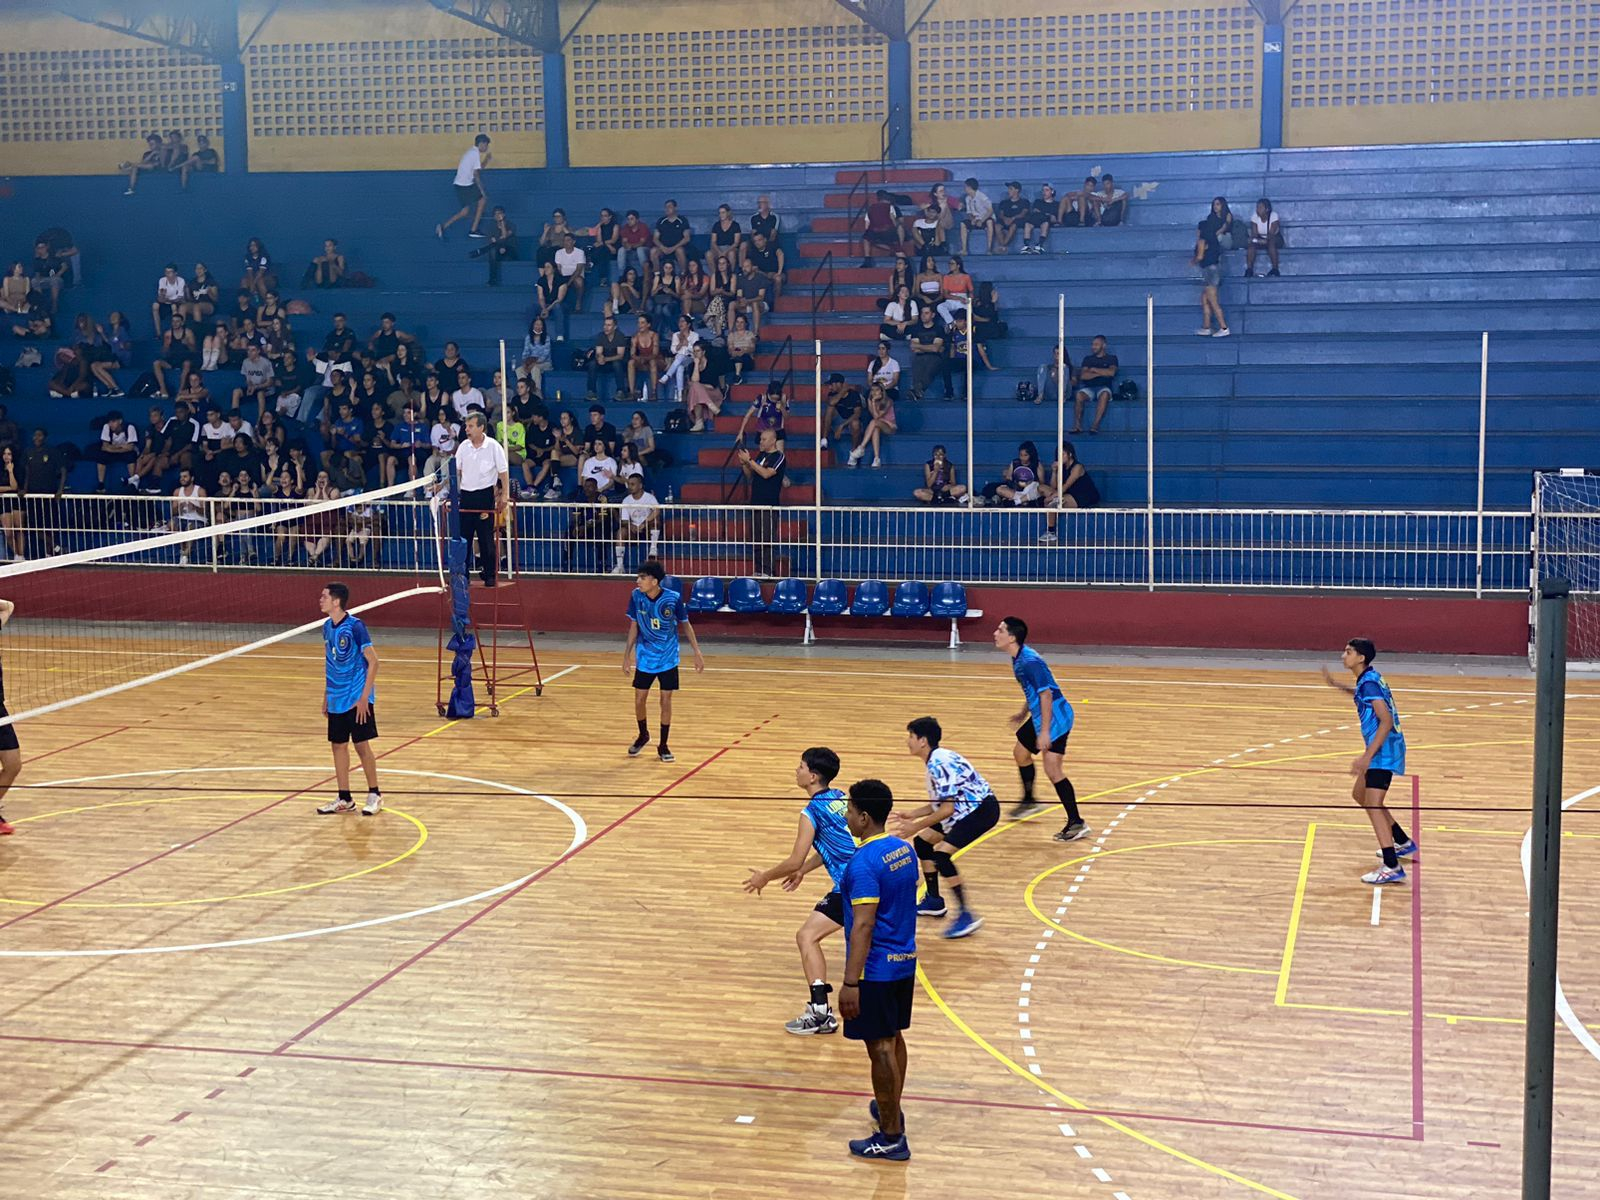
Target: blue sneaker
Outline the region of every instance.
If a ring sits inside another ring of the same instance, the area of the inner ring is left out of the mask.
[[[880,1131],[876,1131],[868,1137],[849,1141],[849,1148],[852,1155],[865,1158],[898,1161],[908,1160],[911,1156],[908,1142],[904,1134],[894,1138],[889,1138]]]
[[[942,897],[927,895],[918,903],[917,910],[919,916],[940,917],[947,915],[948,909],[946,903]]]
[[[949,927],[945,931],[943,936],[949,939],[961,938],[969,936],[983,926],[983,919],[968,911],[959,914]]]
[[[1402,843],[1396,843],[1394,847],[1397,856],[1401,858],[1410,858],[1416,855],[1418,849],[1413,839]],[[1381,850],[1377,852],[1377,858],[1382,858]]]

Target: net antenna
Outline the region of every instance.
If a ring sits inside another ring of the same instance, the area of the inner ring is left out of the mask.
[[[1529,651],[1530,665],[1538,665],[1538,641],[1547,631],[1541,628],[1540,581],[1553,577],[1569,584],[1567,651],[1566,669],[1577,672],[1600,672],[1600,470],[1570,468],[1534,474]]]
[[[13,561],[0,567],[0,597],[14,601],[17,611],[0,644],[9,713],[0,724],[35,718],[213,666],[318,631],[324,619],[293,621],[300,613],[315,612],[315,576],[292,588],[272,563],[303,564],[331,575],[349,566],[356,593],[382,593],[349,608],[360,615],[445,590],[435,503],[427,494],[438,480],[428,477],[321,501],[123,496],[112,510],[103,497],[83,497],[84,516],[73,516],[74,499],[59,502],[76,541],[99,542],[67,554]]]

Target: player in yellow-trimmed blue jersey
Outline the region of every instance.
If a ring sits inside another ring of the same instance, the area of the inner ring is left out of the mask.
[[[1353,697],[1364,742],[1364,752],[1351,762],[1353,779],[1352,797],[1368,816],[1377,838],[1382,865],[1361,877],[1363,882],[1374,885],[1405,883],[1406,873],[1398,860],[1415,855],[1417,848],[1386,806],[1386,797],[1394,776],[1406,772],[1406,745],[1394,699],[1382,675],[1371,666],[1377,652],[1374,642],[1365,638],[1352,638],[1343,649],[1342,664],[1357,679],[1353,687],[1337,681],[1325,667],[1322,678],[1331,686]]]
[[[831,785],[841,768],[837,754],[827,747],[813,747],[803,751],[795,770],[795,782],[810,798],[801,812],[793,848],[787,858],[769,869],[753,871],[743,885],[745,891],[759,894],[766,885],[781,878],[785,890],[794,890],[803,876],[816,866],[825,866],[833,885],[796,932],[796,940],[810,992],[808,1005],[801,1015],[785,1024],[786,1031],[798,1035],[827,1034],[837,1031],[839,1022],[828,1000],[831,989],[826,980],[826,962],[821,942],[844,926],[843,904],[838,890],[846,867],[857,846],[845,820],[847,801],[844,793]]]

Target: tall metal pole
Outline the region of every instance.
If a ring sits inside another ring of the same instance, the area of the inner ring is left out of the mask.
[[[814,342],[815,365],[814,370],[814,397],[815,420],[814,443],[815,447],[814,490],[814,518],[815,574],[819,583],[824,576],[822,568],[823,530],[822,508],[823,500],[823,442],[825,435],[823,428],[824,421],[822,367],[822,340],[817,338]]]
[[[1155,587],[1156,570],[1155,562],[1154,451],[1154,305],[1153,294],[1147,294],[1146,365],[1146,386],[1147,408],[1146,416],[1147,539],[1147,588],[1152,592]]]
[[[1055,358],[1057,385],[1057,441],[1055,461],[1056,479],[1055,505],[1059,509],[1063,507],[1065,473],[1063,468],[1065,436],[1064,416],[1065,409],[1064,342],[1065,318],[1065,293],[1058,295],[1058,334]]]
[[[967,432],[967,485],[970,491],[975,485],[974,415],[973,360],[975,356],[973,315],[972,310],[972,297],[968,296],[966,313],[967,337],[965,372]]]
[[[1480,396],[1478,440],[1476,538],[1475,576],[1476,580],[1476,596],[1481,599],[1483,590],[1483,560],[1485,485],[1486,438],[1487,394],[1489,354],[1489,334],[1486,330],[1482,335],[1480,374]]]
[[[1551,1157],[1559,892],[1564,712],[1569,582],[1544,578],[1539,584],[1536,654],[1536,691],[1533,800],[1529,870],[1529,908],[1522,1200],[1549,1200],[1551,1193]]]
[[[505,575],[508,580],[515,579],[515,549],[516,509],[514,501],[514,483],[508,469],[508,488],[505,531],[506,561]],[[507,353],[505,339],[499,339],[501,411],[502,440],[509,443],[510,424],[509,407],[510,379],[507,368]],[[509,446],[502,446],[505,450],[509,451]]]

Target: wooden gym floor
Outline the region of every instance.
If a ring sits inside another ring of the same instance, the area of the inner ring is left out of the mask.
[[[824,887],[746,897],[739,881],[788,851],[801,798],[790,783],[802,747],[833,745],[849,780],[877,774],[910,800],[921,796],[920,765],[903,752],[904,721],[933,712],[1010,805],[1017,787],[1004,720],[1020,699],[1003,659],[981,644],[959,653],[741,651],[715,646],[708,674],[687,677],[674,724],[675,765],[623,755],[634,729],[617,646],[546,645],[546,692],[509,694],[502,717],[443,727],[434,715],[432,649],[380,636],[381,765],[389,808],[379,819],[312,815],[329,788],[317,647],[294,643],[24,725],[25,783],[6,804],[19,833],[0,842],[0,1192],[16,1197],[552,1197],[1053,1197],[1160,1200],[1260,1195],[1301,1200],[1515,1196],[1519,1166],[1526,895],[1519,859],[1531,781],[1532,681],[1514,670],[1387,663],[1417,772],[1392,794],[1423,849],[1410,883],[1375,895],[1357,877],[1374,863],[1371,832],[1349,803],[1346,765],[1359,748],[1349,701],[1320,685],[1312,664],[1049,654],[1079,717],[1068,761],[1096,837],[1066,846],[1051,841],[1059,810],[998,828],[960,860],[985,928],[961,943],[924,928],[906,1104],[914,1159],[903,1165],[851,1161],[844,1141],[867,1132],[865,1054],[840,1038],[785,1035],[805,996],[792,934]],[[1600,1026],[1600,830],[1578,801],[1564,843],[1563,981],[1573,1028],[1558,1027],[1556,1195],[1596,1195],[1600,1181],[1600,1049],[1583,1023]],[[1575,681],[1568,713],[1567,796],[1600,786],[1600,686]]]

